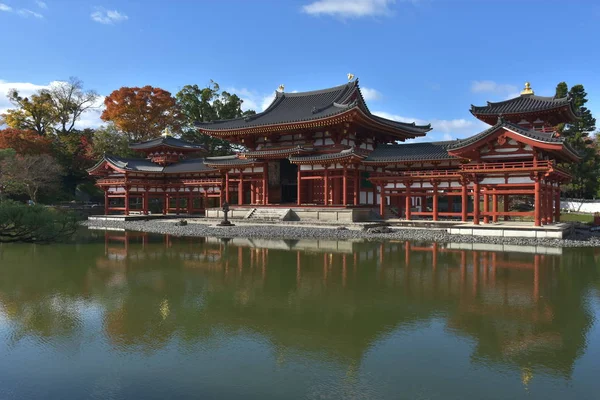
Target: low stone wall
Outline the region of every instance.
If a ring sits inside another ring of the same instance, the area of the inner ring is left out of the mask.
[[[561,200],[560,206],[562,210],[567,210],[572,212],[585,213],[593,213],[600,212],[600,200],[570,200]]]
[[[307,221],[336,222],[348,223],[353,222],[364,222],[372,220],[373,216],[371,210],[359,208],[355,209],[333,208],[314,208],[290,207],[291,212],[287,214],[285,220]],[[248,207],[232,207],[228,215],[229,219],[242,219],[247,217],[254,208]],[[223,218],[223,211],[219,208],[211,208],[206,211],[207,218]],[[279,210],[285,210],[282,208],[276,208]]]
[[[552,229],[533,227],[524,228],[520,227],[488,227],[490,228],[467,226],[462,227],[458,226],[449,228],[448,233],[452,235],[480,236],[485,237],[523,238],[550,239],[562,239],[569,236],[573,231],[573,226],[569,224],[566,224],[558,229]]]

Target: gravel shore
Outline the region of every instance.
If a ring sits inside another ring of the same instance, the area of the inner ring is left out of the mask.
[[[582,230],[577,230],[567,239],[547,239],[488,237],[455,235],[450,235],[443,229],[387,228],[372,228],[361,230],[342,227],[320,227],[285,224],[238,225],[231,227],[217,227],[206,222],[191,222],[182,227],[176,220],[151,220],[149,221],[85,221],[82,225],[100,228],[116,229],[182,236],[205,237],[233,237],[287,239],[327,239],[336,240],[363,239],[382,240],[389,239],[449,243],[483,243],[531,246],[572,247],[600,247],[600,234]],[[390,232],[381,234],[381,230]]]

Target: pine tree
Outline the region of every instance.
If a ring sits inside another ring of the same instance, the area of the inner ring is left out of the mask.
[[[581,162],[571,164],[567,167],[573,177],[571,184],[567,188],[567,195],[573,197],[586,198],[590,198],[595,196],[600,186],[600,157],[597,152],[589,135],[596,130],[596,120],[589,109],[585,105],[588,101],[584,86],[580,84],[574,85],[569,91],[566,82],[560,82],[556,88],[556,97],[562,97],[569,95],[573,100],[574,105],[579,117],[578,121],[568,124],[562,124],[558,127],[558,131],[573,148],[581,154],[582,158]]]

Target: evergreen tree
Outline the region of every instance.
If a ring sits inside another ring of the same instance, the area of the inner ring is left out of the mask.
[[[594,132],[596,128],[596,120],[589,109],[585,105],[588,101],[584,86],[580,84],[574,85],[569,91],[566,82],[560,82],[556,88],[556,97],[562,97],[569,95],[573,100],[574,105],[579,117],[578,121],[568,124],[562,124],[558,126],[558,130],[565,139],[582,157],[581,162],[569,164],[567,167],[573,178],[571,184],[566,187],[568,196],[573,197],[588,198],[594,197],[598,191],[600,186],[600,157],[597,152],[590,134]]]

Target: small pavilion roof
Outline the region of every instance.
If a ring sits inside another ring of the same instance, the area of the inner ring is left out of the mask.
[[[516,124],[505,121],[502,117],[499,117],[497,123],[488,129],[480,133],[467,138],[455,141],[449,144],[447,148],[450,153],[457,151],[485,139],[501,129],[505,129],[512,132],[540,143],[547,144],[561,145],[563,150],[571,156],[572,158],[579,159],[581,155],[567,143],[563,137],[556,136],[555,132],[543,132],[526,129]]]
[[[445,141],[441,142],[407,143],[404,144],[380,145],[374,149],[364,161],[365,164],[382,164],[398,162],[429,161],[434,161],[452,159],[457,158],[447,153],[447,148],[456,141]]]
[[[470,112],[475,116],[497,116],[515,114],[520,114],[533,113],[554,110],[563,107],[567,107],[570,111],[572,120],[578,119],[577,112],[574,107],[572,99],[568,96],[558,98],[556,97],[546,97],[529,94],[521,94],[520,96],[507,100],[499,102],[489,102],[484,106],[479,106],[471,105]]]
[[[424,135],[431,130],[431,126],[393,121],[371,114],[360,91],[357,80],[345,84],[331,88],[313,91],[293,93],[277,92],[274,100],[266,110],[255,115],[233,119],[208,122],[197,122],[196,127],[203,132],[222,135],[234,135],[244,133],[254,133],[279,130],[289,130],[291,125],[297,127],[305,125],[310,127],[327,125],[322,121],[337,117],[342,121],[341,116],[345,116],[350,120],[350,111],[357,111],[374,126],[376,126],[390,134],[404,138],[411,138]]]
[[[179,150],[198,151],[204,151],[205,149],[203,146],[194,144],[181,139],[176,138],[171,136],[161,136],[161,137],[147,141],[138,143],[133,143],[128,146],[134,150],[149,150],[162,147],[167,147]]]

